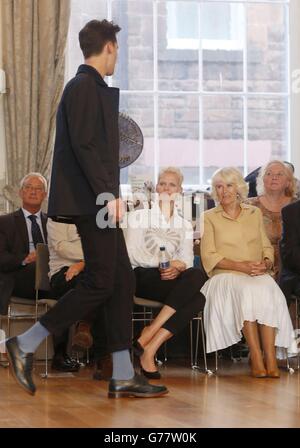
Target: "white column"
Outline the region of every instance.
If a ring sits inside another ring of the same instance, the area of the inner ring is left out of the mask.
[[[4,120],[4,113],[3,106],[4,98],[4,94],[0,94],[0,181],[1,181],[6,177],[5,156],[5,141]],[[1,31],[1,20],[0,22],[0,69],[2,66],[2,52]],[[1,12],[2,7],[2,3],[0,0],[0,16],[1,18],[2,10]]]

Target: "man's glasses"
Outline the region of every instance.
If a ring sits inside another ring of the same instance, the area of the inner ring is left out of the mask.
[[[276,177],[281,178],[287,175],[283,172],[277,172],[277,173],[269,171],[265,173],[265,176],[268,177]]]
[[[23,188],[23,190],[28,191],[43,192],[45,191],[43,187],[35,187],[31,185],[24,185]]]

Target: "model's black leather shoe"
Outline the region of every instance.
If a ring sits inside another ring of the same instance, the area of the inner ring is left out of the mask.
[[[56,370],[64,372],[78,372],[80,368],[80,364],[73,360],[69,357],[67,355],[63,356],[59,355],[61,356],[54,356],[51,366],[53,370]]]
[[[33,396],[36,390],[35,385],[32,380],[33,358],[33,353],[26,353],[21,350],[18,344],[17,337],[12,337],[6,341],[7,354],[9,361],[9,365],[14,377],[24,390]]]
[[[159,371],[157,370],[153,372],[151,372],[144,370],[141,366],[141,374],[149,379],[155,380],[157,379],[161,379],[161,375]]]
[[[109,384],[109,388],[108,397],[111,398],[136,397],[146,398],[157,397],[161,396],[168,393],[168,389],[162,385],[153,385],[149,384],[147,380],[144,376],[136,374],[132,379],[128,380],[116,380],[112,379]]]

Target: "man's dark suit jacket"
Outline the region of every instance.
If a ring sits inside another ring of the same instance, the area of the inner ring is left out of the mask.
[[[0,314],[7,314],[9,299],[14,288],[14,278],[12,274],[19,270],[24,269],[22,262],[29,253],[29,240],[27,227],[23,211],[20,209],[15,212],[6,215],[0,216]],[[46,229],[47,216],[42,213],[41,218],[44,236],[47,240],[47,227]]]
[[[66,86],[58,108],[56,124],[56,136],[53,159],[47,215],[59,221],[61,217],[67,217],[72,223],[72,216],[95,215],[100,207],[95,205],[98,194],[107,192],[113,194],[115,198],[119,198],[119,134],[118,123],[119,89],[108,87],[96,69],[84,64],[79,67],[77,74]]]
[[[300,201],[298,201],[288,205],[282,209],[282,214],[283,232],[280,244],[280,251],[282,267],[279,283],[287,299],[288,303],[290,302],[290,295],[296,292],[297,287],[300,288]]]

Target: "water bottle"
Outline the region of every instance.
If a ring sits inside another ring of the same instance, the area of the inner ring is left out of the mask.
[[[170,267],[170,262],[166,254],[165,247],[163,246],[160,247],[159,260],[159,269],[166,269]]]

